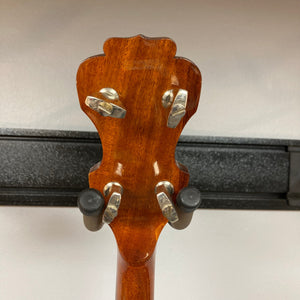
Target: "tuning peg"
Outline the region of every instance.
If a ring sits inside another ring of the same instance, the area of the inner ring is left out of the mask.
[[[91,231],[96,231],[100,229],[103,225],[101,216],[102,216],[103,211],[105,203],[104,199],[102,195],[98,190],[94,189],[84,189],[78,196],[78,206],[83,215],[83,217],[84,223],[87,229]]]
[[[186,108],[188,96],[188,91],[180,88],[175,98],[170,111],[168,118],[167,126],[170,128],[176,128],[179,123],[185,114],[186,112]],[[166,107],[170,103],[172,98],[173,98],[173,91],[171,94],[171,91],[167,91],[164,96],[163,99],[163,106]]]
[[[174,98],[173,89],[166,91],[163,96],[162,99],[162,103],[163,107],[167,108],[168,107],[172,104]]]
[[[178,216],[172,201],[171,196],[174,192],[174,190],[173,186],[170,182],[166,181],[162,181],[157,184],[155,188],[155,192],[157,199],[159,205],[162,211],[162,213],[168,220],[170,224],[172,224],[178,221]]]
[[[123,105],[121,101],[119,100],[119,96],[118,94],[114,89],[110,88],[104,88],[99,91],[99,97],[91,96],[87,96],[85,102],[85,103],[88,107],[102,115],[102,116],[106,117],[108,116],[114,118],[124,118],[126,114],[126,110]]]
[[[123,188],[120,183],[114,182],[109,182],[104,188],[104,194],[106,197],[110,195],[110,197],[106,208],[103,214],[103,218],[102,219],[104,223],[110,224],[115,218],[117,216],[119,207],[121,203],[121,199],[123,192]]]
[[[179,220],[175,223],[171,225],[176,229],[183,229],[187,227],[190,223],[192,219],[194,211],[200,206],[201,202],[201,194],[199,190],[193,187],[186,187],[181,190],[178,194],[176,198],[176,203],[177,205],[176,210],[178,214]]]

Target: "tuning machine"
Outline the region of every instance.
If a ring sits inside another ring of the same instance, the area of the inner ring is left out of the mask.
[[[167,123],[167,127],[172,128],[176,128],[181,120],[184,116],[186,112],[186,109],[188,97],[188,91],[184,89],[179,89],[174,100],[174,93],[173,89],[166,91],[162,97],[162,103],[163,107],[167,108],[171,106],[171,108],[169,114]]]
[[[190,223],[192,219],[194,211],[200,206],[201,202],[201,195],[199,190],[193,187],[187,187],[182,189],[177,195],[175,205],[172,200],[172,195],[174,194],[174,190],[173,186],[170,182],[166,181],[161,181],[156,185],[155,190],[156,197],[159,205],[162,211],[162,214],[167,218],[169,223],[173,228],[178,229],[183,229],[187,227]]]
[[[168,220],[170,224],[173,224],[178,221],[178,216],[173,203],[171,197],[174,192],[174,190],[173,186],[170,182],[166,181],[161,181],[156,185],[155,190],[156,197],[159,205],[161,209],[162,213]]]
[[[110,196],[107,206],[103,214],[103,218],[102,219],[104,223],[110,224],[115,218],[118,214],[118,210],[120,206],[121,202],[121,198],[123,193],[123,189],[122,185],[117,182],[109,182],[104,188],[104,192],[103,190],[105,197]]]
[[[99,91],[100,95],[96,97],[94,96],[87,96],[85,102],[86,105],[93,110],[97,112],[101,115],[105,117],[120,118],[124,118],[126,114],[126,110],[122,103],[119,99],[119,96],[117,92],[112,88],[104,88]]]

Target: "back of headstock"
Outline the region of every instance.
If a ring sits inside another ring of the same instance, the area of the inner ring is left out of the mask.
[[[80,65],[77,75],[77,87],[81,108],[89,117],[97,128],[103,146],[103,157],[101,163],[95,166],[89,174],[89,183],[91,188],[104,193],[105,207],[104,215],[96,218],[101,218],[111,226],[117,241],[119,249],[117,299],[153,299],[154,250],[157,240],[162,229],[167,222],[176,222],[176,212],[172,206],[179,191],[188,184],[189,177],[187,169],[175,161],[175,148],[182,129],[197,109],[201,86],[201,73],[194,64],[183,58],[175,57],[176,44],[168,38],[147,38],[140,35],[132,38],[111,38],[104,43],[104,55],[95,56],[86,60]]]

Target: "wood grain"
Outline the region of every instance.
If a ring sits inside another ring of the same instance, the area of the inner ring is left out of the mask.
[[[197,109],[201,86],[201,74],[197,67],[187,59],[175,57],[176,49],[175,43],[170,38],[148,38],[141,35],[129,38],[112,38],[107,40],[104,45],[105,55],[100,55],[89,58],[80,65],[77,75],[77,86],[80,104],[82,109],[89,117],[96,127],[103,145],[103,158],[100,165],[89,174],[89,186],[102,192],[105,185],[109,182],[115,181],[120,183],[124,189],[118,215],[110,225],[116,239],[119,251],[118,264],[116,300],[144,300],[153,299],[154,273],[154,251],[160,233],[167,221],[162,214],[155,196],[155,187],[158,182],[164,180],[170,181],[174,186],[175,191],[174,196],[188,183],[189,175],[186,169],[175,161],[174,154],[177,141],[184,126]],[[124,119],[116,119],[102,116],[85,105],[86,96],[97,96],[100,88],[109,87],[116,90],[127,112]],[[188,101],[185,115],[176,128],[167,128],[167,122],[170,108],[164,108],[161,101],[164,92],[171,89],[176,93],[180,89],[188,90]]]

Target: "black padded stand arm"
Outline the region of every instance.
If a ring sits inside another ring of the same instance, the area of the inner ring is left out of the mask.
[[[182,136],[177,144],[176,159],[188,167],[190,174],[190,185],[196,187],[201,191],[202,197],[201,208],[244,209],[264,209],[295,210],[300,209],[300,141],[294,140],[283,140],[236,138]],[[96,132],[82,132],[12,129],[0,129],[0,145],[1,149],[0,160],[1,169],[0,176],[0,205],[59,206],[76,206],[78,193],[88,187],[88,173],[90,168],[101,160],[101,144]]]

